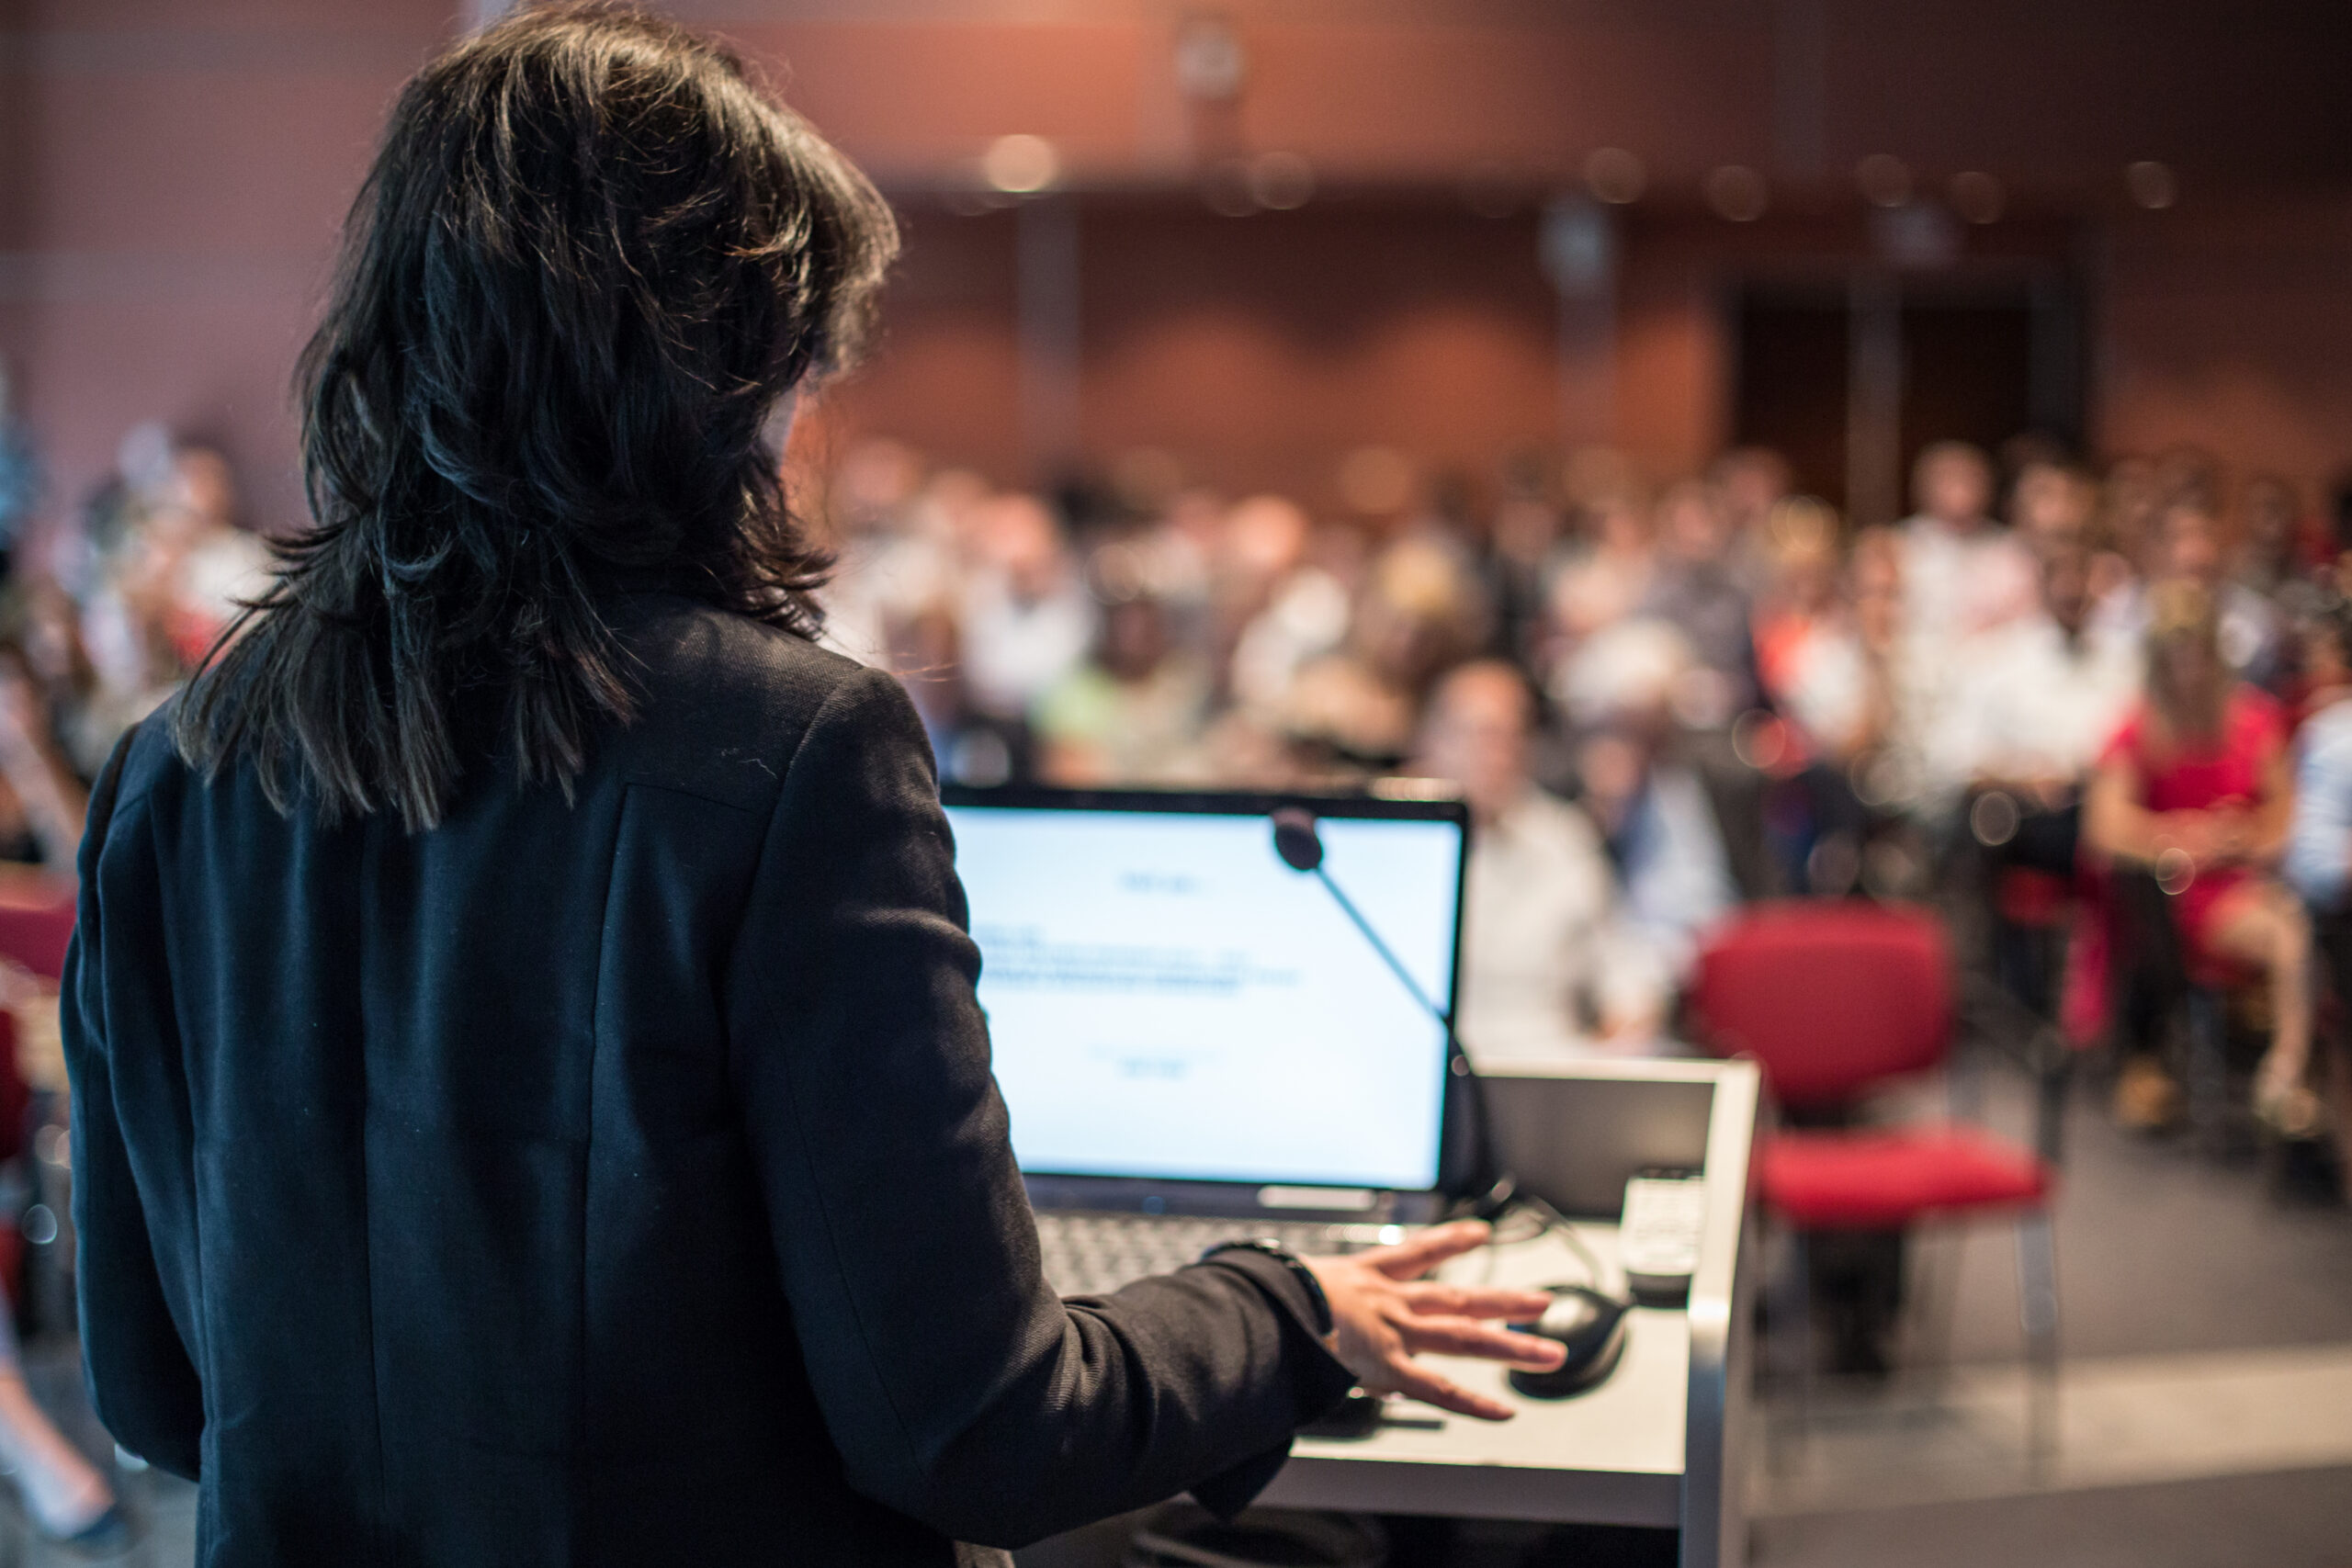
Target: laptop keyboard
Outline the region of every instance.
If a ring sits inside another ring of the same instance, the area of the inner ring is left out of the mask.
[[[1234,1218],[1216,1218],[1046,1210],[1036,1214],[1046,1278],[1059,1295],[1104,1294],[1142,1278],[1171,1271],[1198,1260],[1206,1248],[1222,1241],[1268,1239],[1302,1257],[1348,1253],[1403,1238],[1399,1226]]]

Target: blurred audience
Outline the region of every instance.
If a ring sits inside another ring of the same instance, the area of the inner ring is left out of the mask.
[[[1485,1055],[1648,1048],[1668,1038],[1679,990],[1710,928],[1745,898],[1775,892],[1944,900],[1985,896],[1951,869],[1963,843],[2097,905],[2106,863],[2163,878],[2183,963],[2211,983],[2260,986],[2274,1033],[2251,1094],[2276,1128],[2314,1125],[2310,1065],[2309,924],[2278,870],[2291,801],[2283,716],[2263,691],[2316,690],[2293,884],[2326,920],[2345,907],[2352,849],[2325,864],[2327,834],[2352,839],[2352,682],[2288,634],[2333,602],[2330,547],[2285,483],[2257,475],[2233,498],[2218,463],[2187,447],[2088,469],[2044,440],[2004,445],[2007,480],[1978,447],[1936,442],[1914,464],[1914,517],[1850,533],[1833,507],[1797,494],[1778,455],[1745,447],[1657,491],[1621,455],[1586,450],[1554,467],[1522,453],[1497,470],[1489,511],[1452,474],[1382,530],[1320,519],[1280,494],[1230,501],[1165,474],[1103,510],[1000,490],[888,442],[851,448],[821,492],[844,562],[827,596],[837,642],[907,679],[951,779],[1280,788],[1348,787],[1402,768],[1456,781],[1476,818],[1464,994],[1468,1035]],[[88,712],[126,682],[89,649],[92,594],[21,597],[24,681],[62,712]],[[2175,1077],[2139,1028],[2123,1043],[2126,1118],[2154,1123]],[[110,580],[140,604],[140,573],[121,569]],[[62,604],[83,639],[52,635]],[[87,750],[58,748],[85,774]]]
[[[1668,1039],[1679,988],[1711,927],[1744,899],[1775,893],[1944,899],[1981,897],[1947,869],[1966,842],[2095,902],[2107,863],[2160,882],[2184,964],[2210,983],[2260,987],[2272,1035],[2249,1096],[2281,1134],[2323,1130],[2352,1114],[2312,1069],[2312,922],[2352,987],[2352,675],[2334,538],[2288,481],[2257,473],[2236,487],[2213,456],[2185,447],[2086,468],[2046,442],[1928,445],[1912,468],[1913,517],[1853,531],[1769,449],[1740,447],[1688,476],[1646,474],[1615,452],[1511,456],[1482,504],[1475,475],[1430,479],[1380,525],[1317,516],[1291,497],[1191,489],[1163,453],[1147,478],[1030,494],[884,440],[856,443],[798,492],[836,542],[842,567],[823,595],[833,645],[903,677],[953,781],[1345,788],[1403,769],[1455,780],[1476,818],[1464,988],[1465,1029],[1483,1054],[1651,1048]],[[149,423],[125,436],[114,474],[76,516],[44,511],[39,466],[0,383],[0,537],[10,570],[0,608],[0,860],[41,875],[70,866],[88,786],[121,730],[164,699],[267,581],[268,550],[243,524],[227,462]],[[2130,1119],[2161,1122],[2173,1076],[2142,1028],[2123,1045]],[[2310,716],[2290,764],[2283,699],[2309,692]]]
[[[1626,920],[1600,837],[1584,811],[1538,786],[1531,771],[1530,741],[1538,718],[1537,701],[1522,671],[1506,661],[1485,660],[1459,665],[1440,682],[1430,703],[1416,767],[1429,775],[1456,780],[1475,820],[1467,879],[1461,1009],[1465,1040],[1480,1061],[1572,1054],[1593,1043],[1609,1049],[1640,1049],[1656,1043],[1671,994],[1667,964]]]

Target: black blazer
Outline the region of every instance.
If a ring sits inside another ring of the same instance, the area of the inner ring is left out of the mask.
[[[1093,1300],[1059,1301],[1047,1290],[973,989],[978,965],[923,732],[897,682],[772,629],[674,598],[639,598],[617,614],[647,703],[638,722],[603,737],[571,801],[482,761],[442,827],[411,837],[384,814],[331,829],[271,809],[248,768],[204,783],[175,758],[161,715],[119,748],[95,793],[83,855],[81,919],[65,980],[85,1357],[97,1414],[127,1449],[200,1483],[199,1562],[219,1567],[945,1564],[965,1556],[953,1540],[1012,1545],[1186,1489],[1236,1507],[1278,1469],[1295,1427],[1334,1402],[1350,1379],[1315,1339],[1306,1290],[1276,1259],[1241,1253]]]

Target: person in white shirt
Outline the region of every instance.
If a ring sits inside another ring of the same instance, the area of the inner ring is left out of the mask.
[[[2310,911],[2340,1013],[2352,1003],[2352,605],[2337,601],[2318,620],[2304,638],[2305,673],[2312,687],[2308,716],[2296,738],[2295,807],[2280,870]],[[2324,1080],[2339,1149],[2352,1134],[2352,1044],[2339,1021],[2325,1049]],[[2288,1107],[2307,1122],[2318,1122],[2316,1099],[2306,1089],[2302,1105]],[[2337,1162],[2346,1198],[2352,1198],[2352,1161]]]
[[[978,512],[974,568],[964,581],[960,615],[964,680],[973,706],[987,716],[1015,721],[1081,663],[1095,637],[1096,612],[1058,521],[1041,501],[1025,494],[1006,494],[989,502]]]
[[[2295,739],[2297,784],[2294,814],[2282,864],[2283,874],[2310,908],[2323,916],[2352,914],[2352,605],[2339,603],[2330,607],[2305,638],[2305,674],[2311,685],[2307,714]]]
[[[1708,933],[1735,909],[1739,899],[1723,835],[1704,785],[1693,768],[1661,756],[1659,727],[1643,716],[1626,713],[1582,739],[1577,754],[1577,770],[1585,790],[1583,800],[1620,874],[1626,920],[1678,985],[1689,981]]]
[[[1664,964],[1625,923],[1600,838],[1582,810],[1538,787],[1530,775],[1530,737],[1535,716],[1533,696],[1518,670],[1496,660],[1457,666],[1433,694],[1423,728],[1419,770],[1459,784],[1475,819],[1467,877],[1461,1014],[1465,1045],[1481,1060],[1584,1055],[1596,1049],[1639,1050],[1657,1041],[1669,993]]]
[[[2103,634],[2090,625],[2089,560],[2078,543],[2054,542],[2040,565],[2041,603],[2036,614],[1983,636],[1968,646],[1939,748],[1939,773],[1972,797],[1979,839],[2005,852],[2004,859],[2064,876],[2072,875],[2079,826],[2079,789],[2101,750],[2124,720],[2143,682],[2143,656],[2136,640]]]
[[[1919,513],[1899,525],[1906,597],[1904,620],[1911,637],[1946,649],[2030,613],[2035,597],[2032,555],[2011,529],[1994,523],[1987,513],[1994,488],[1990,461],[1975,447],[1961,442],[1940,442],[1925,448],[1914,466],[1914,500]]]

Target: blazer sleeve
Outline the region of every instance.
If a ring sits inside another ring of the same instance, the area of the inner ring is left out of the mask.
[[[198,1475],[204,1399],[195,1365],[167,1306],[147,1213],[133,1175],[109,1069],[101,863],[105,859],[126,756],[137,733],[123,738],[94,790],[80,852],[77,916],[62,977],[61,1024],[72,1089],[73,1215],[76,1231],[79,1323],[85,1382],[96,1414],[118,1443],[160,1468],[191,1480]]]
[[[887,674],[861,670],[827,699],[786,773],[729,976],[733,1067],[803,1359],[851,1485],[960,1540],[1012,1546],[1187,1490],[1222,1512],[1237,1511],[1278,1469],[1295,1428],[1335,1404],[1352,1380],[1314,1336],[1305,1288],[1276,1260],[1243,1252],[1133,1285],[1107,1298],[1058,1300],[1042,1279],[1035,1224],[1012,1157],[975,986],[979,965],[924,734],[905,693]]]

